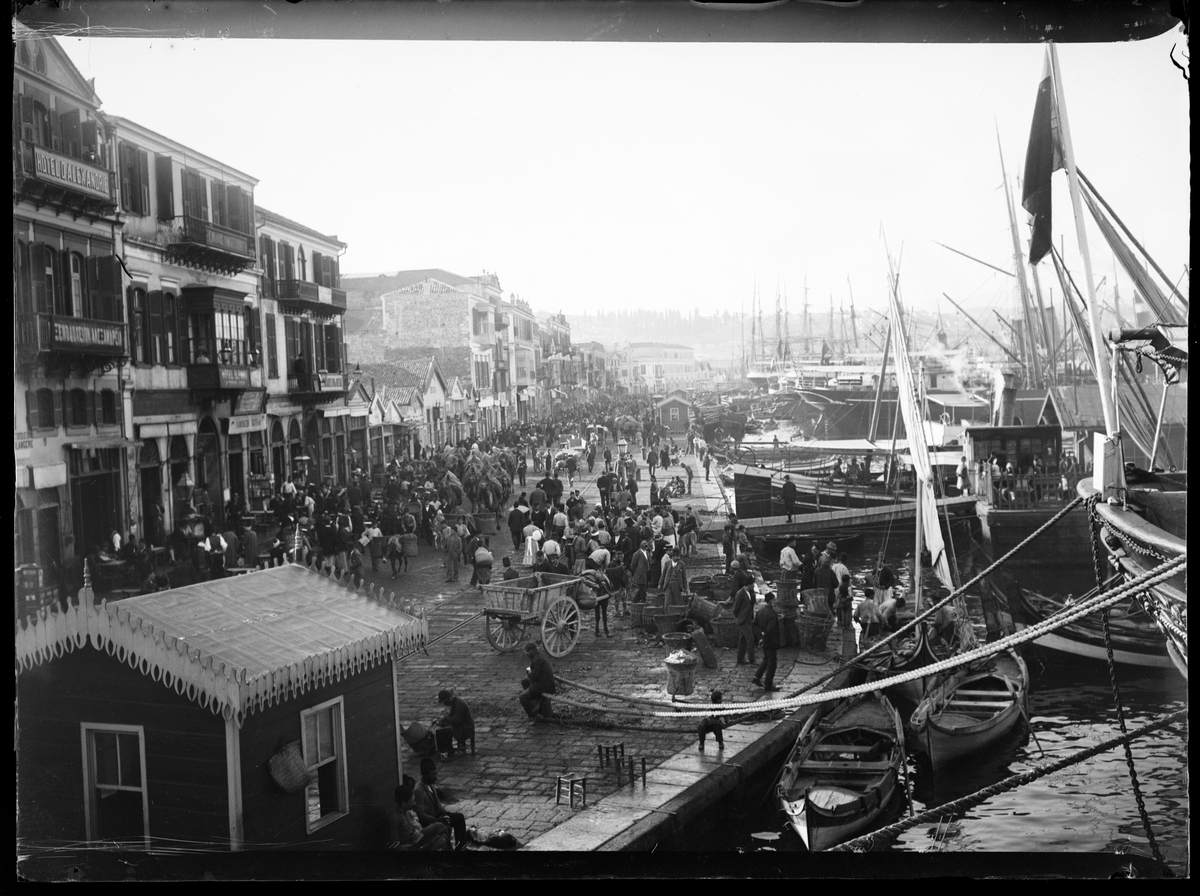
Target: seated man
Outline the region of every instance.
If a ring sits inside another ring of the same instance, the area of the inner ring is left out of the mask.
[[[465,702],[448,690],[444,689],[437,694],[437,702],[448,709],[438,723],[450,727],[454,739],[459,749],[465,753],[467,748],[467,742],[474,738],[475,730],[472,715],[469,708]],[[449,756],[454,757],[453,746],[449,752]]]
[[[424,824],[420,821],[414,797],[417,782],[410,776],[404,775],[402,784],[396,787],[395,792],[396,807],[392,815],[388,842],[391,849],[434,851],[448,850],[450,846],[447,826],[440,822]]]
[[[421,780],[414,790],[414,802],[418,820],[425,825],[450,826],[454,831],[455,850],[463,850],[472,839],[466,828],[465,819],[462,813],[446,811],[436,785],[437,779],[436,761],[431,757],[424,757],[420,764]]]

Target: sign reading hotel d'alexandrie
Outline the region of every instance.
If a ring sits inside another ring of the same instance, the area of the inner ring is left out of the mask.
[[[36,173],[39,179],[60,183],[73,189],[104,199],[111,199],[112,193],[109,172],[41,148],[35,145],[33,148]]]

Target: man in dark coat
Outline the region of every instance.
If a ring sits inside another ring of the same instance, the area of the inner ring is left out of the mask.
[[[787,520],[789,523],[793,521],[797,489],[795,484],[791,479],[790,475],[785,475],[785,480],[782,489],[782,494]]]
[[[475,729],[472,715],[468,706],[463,700],[448,690],[440,690],[437,696],[438,703],[447,708],[439,723],[449,726],[460,751],[465,753],[467,748],[467,742],[475,736]],[[448,754],[453,757],[454,751],[452,747]]]
[[[738,628],[737,665],[754,664],[756,660],[755,655],[755,641],[753,633],[753,619],[756,600],[752,585],[747,585],[737,591],[734,599],[733,614]]]
[[[529,676],[522,681],[523,690],[518,698],[527,715],[535,722],[553,718],[551,702],[548,695],[556,693],[556,684],[553,670],[548,660],[540,653],[536,644],[530,642],[525,648],[529,661]]]
[[[774,683],[777,661],[777,652],[780,646],[780,625],[778,616],[773,606],[775,595],[772,591],[764,596],[764,605],[758,612],[755,620],[762,634],[763,658],[751,682],[769,692],[779,690]]]

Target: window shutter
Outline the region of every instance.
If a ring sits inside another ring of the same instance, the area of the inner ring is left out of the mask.
[[[136,154],[138,189],[138,212],[142,215],[148,215],[150,211],[149,159],[147,151],[138,150]]]
[[[190,362],[190,347],[188,341],[188,315],[183,297],[178,297],[176,301],[176,322],[178,333],[176,355],[176,363],[183,365]]]
[[[128,329],[129,333],[129,352],[131,360],[136,361],[140,360],[138,349],[140,342],[140,334],[138,330],[138,323],[136,313],[135,288],[131,286],[126,289]]]
[[[118,426],[123,428],[123,391],[119,388],[113,391],[113,398],[115,413],[115,421]]]
[[[266,313],[265,337],[267,352],[268,376],[272,378],[278,378],[277,318],[275,314]]]
[[[88,425],[99,425],[104,423],[103,404],[103,398],[102,393],[99,389],[94,389],[88,393],[85,393],[85,402],[88,415]]]
[[[227,220],[226,225],[231,229],[241,232],[245,232],[241,194],[241,189],[235,185],[228,185],[227,190]]]
[[[72,255],[68,248],[58,254],[59,271],[56,271],[57,288],[56,292],[57,306],[56,311],[66,316],[73,316],[73,306],[80,304],[79,297],[73,296],[72,291],[70,259]]]
[[[197,188],[200,201],[199,217],[206,221],[209,219],[208,204],[208,182],[202,177],[196,175]]]
[[[39,415],[38,396],[36,391],[27,389],[26,394],[27,418],[27,424],[31,432],[40,428],[39,421]]]
[[[124,210],[133,211],[133,179],[131,175],[131,164],[132,148],[126,143],[122,141],[119,145],[118,156],[119,177],[121,194],[121,205]]]
[[[106,300],[100,288],[101,272],[100,274],[102,257],[96,256],[88,256],[85,260],[84,268],[86,284],[85,286],[86,302],[90,311],[89,316],[95,319],[110,320],[107,314],[108,309]]]
[[[314,251],[312,253],[312,262],[313,282],[319,285],[323,286],[327,285],[324,280],[322,262],[323,257],[321,253]]]
[[[30,247],[30,278],[34,308],[41,313],[50,313],[50,304],[46,289],[45,278],[45,243],[33,243]]]
[[[74,158],[81,158],[80,110],[73,109],[62,114],[60,121],[62,136],[63,151],[68,155]]]
[[[253,199],[253,195],[251,191],[243,191],[242,198],[244,209],[243,219],[245,223],[245,232],[249,234],[254,232],[255,219],[255,215]]]
[[[166,363],[163,334],[164,334],[162,314],[163,310],[162,293],[159,289],[148,292],[146,315],[148,324],[147,361],[153,364],[162,364]]]
[[[36,143],[36,126],[33,97],[22,95],[20,99],[20,127],[21,139],[30,143]]]
[[[93,120],[84,120],[81,125],[81,132],[82,146],[84,158],[94,161],[98,160],[99,156],[99,144],[97,123]]]
[[[53,391],[51,394],[50,404],[53,408],[53,427],[57,429],[62,424],[65,417],[65,406],[59,400],[55,400]],[[43,427],[49,426],[50,421],[42,421]],[[64,400],[67,394],[64,390],[61,394]]]
[[[157,217],[161,220],[169,220],[175,217],[174,205],[173,168],[170,156],[164,155],[155,155],[155,173],[157,212]]]
[[[276,264],[276,251],[275,242],[268,237],[266,244],[267,256],[265,262],[271,289],[271,298],[277,297],[277,291],[276,286],[278,275]]]
[[[56,110],[50,110],[49,112],[51,135],[51,148],[57,152],[62,152],[62,131],[60,115]]]
[[[61,417],[56,414],[56,426],[60,422],[66,426],[73,426],[74,422],[72,414],[70,390],[64,389],[61,392]]]

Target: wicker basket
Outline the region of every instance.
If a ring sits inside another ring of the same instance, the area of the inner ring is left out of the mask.
[[[736,648],[738,639],[738,625],[732,617],[722,617],[714,620],[711,624],[713,628],[717,646],[723,648]]]
[[[797,621],[798,625],[800,645],[805,649],[812,651],[822,651],[826,649],[828,636],[832,628],[833,621],[831,616],[810,616],[806,614],[800,616]]]
[[[400,536],[403,557],[414,557],[418,556],[418,542],[417,535],[412,533],[407,533]]]
[[[675,632],[663,633],[663,640],[668,650],[668,654],[678,650],[693,650],[693,643],[691,635],[687,633]]]
[[[301,745],[298,740],[289,743],[279,749],[268,761],[268,770],[275,783],[286,793],[296,793],[305,788],[314,776],[305,765],[302,754]]]
[[[671,611],[667,612],[658,612],[653,617],[657,631],[661,636],[675,631],[683,618],[683,614],[678,611]]]
[[[645,627],[649,624],[645,612],[647,605],[645,602],[640,602],[630,601],[629,606],[631,614],[631,625],[639,629]]]

